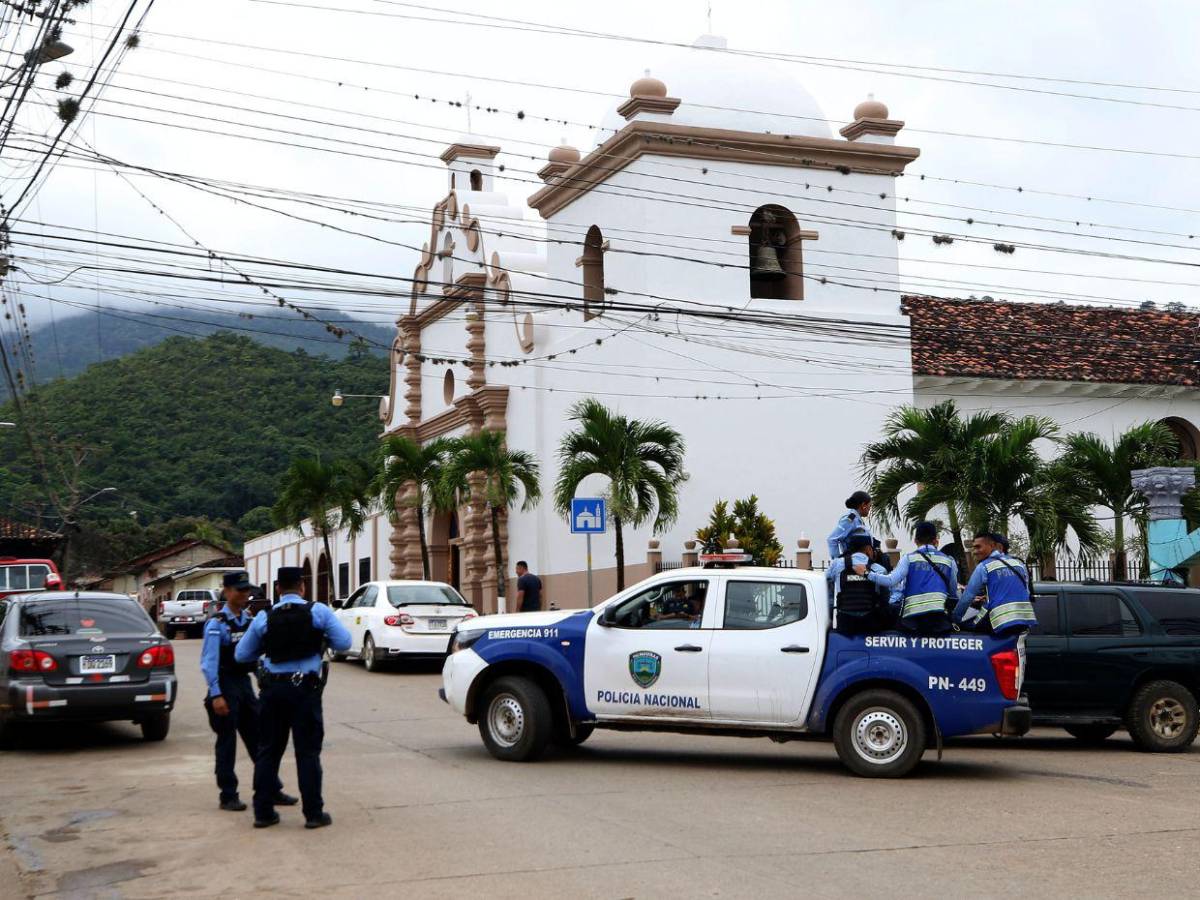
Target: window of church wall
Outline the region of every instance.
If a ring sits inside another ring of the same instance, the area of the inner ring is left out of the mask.
[[[444,401],[447,405],[451,405],[454,401],[455,389],[455,378],[452,369],[447,369],[444,376],[443,383],[443,397]]]
[[[483,191],[483,177],[480,170],[477,169],[470,172],[470,189],[473,191]]]
[[[585,320],[593,318],[601,314],[605,300],[603,235],[598,227],[594,225],[589,228],[585,238],[582,256],[584,311]]]
[[[454,284],[454,268],[453,259],[454,243],[451,235],[447,232],[443,244],[443,291]]]
[[[750,218],[749,250],[750,296],[756,299],[775,299],[804,300],[801,229],[793,213],[784,207],[774,204],[761,206]]]
[[[1169,417],[1160,421],[1174,434],[1179,446],[1179,460],[1200,460],[1200,433],[1194,425],[1186,420],[1179,417]]]

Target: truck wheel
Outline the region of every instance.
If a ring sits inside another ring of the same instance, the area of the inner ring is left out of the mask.
[[[1066,732],[1081,742],[1087,744],[1101,744],[1117,731],[1119,726],[1096,723],[1063,726]]]
[[[479,707],[478,726],[485,746],[495,758],[506,761],[531,761],[541,757],[551,739],[554,725],[550,703],[544,691],[530,679],[518,676],[498,678],[484,690]]]
[[[1144,752],[1179,752],[1188,748],[1196,738],[1198,726],[1197,700],[1189,690],[1176,682],[1161,680],[1145,684],[1134,695],[1126,715],[1126,724],[1136,746]]]
[[[365,669],[369,672],[376,672],[381,668],[381,664],[373,637],[368,633],[364,638],[362,653],[362,657]]]
[[[165,740],[169,732],[170,724],[170,712],[156,713],[140,722],[143,739],[148,742],[159,742]]]
[[[888,690],[872,689],[853,696],[843,705],[834,722],[833,737],[837,752],[843,764],[855,774],[864,777],[902,777],[910,773],[923,756],[926,744],[926,730],[923,718],[911,702],[900,694]]]

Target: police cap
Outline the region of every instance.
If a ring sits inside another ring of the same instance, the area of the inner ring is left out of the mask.
[[[276,581],[282,585],[292,585],[302,581],[304,577],[304,572],[303,568],[294,566],[286,566],[277,568],[277,574]]]
[[[872,546],[872,538],[866,531],[857,531],[850,534],[846,541],[846,546],[848,551],[855,551]]]
[[[246,571],[226,573],[223,577],[223,586],[227,588],[232,588],[236,590],[248,590],[253,586]]]

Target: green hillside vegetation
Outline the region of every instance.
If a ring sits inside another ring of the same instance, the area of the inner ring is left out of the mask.
[[[79,474],[89,491],[111,486],[117,489],[82,508],[81,532],[72,543],[83,554],[72,569],[101,569],[164,541],[188,535],[215,537],[237,546],[247,531],[259,534],[267,526],[261,509],[274,503],[278,481],[295,454],[364,458],[376,447],[380,425],[373,400],[352,400],[339,410],[329,403],[335,387],[346,393],[383,394],[389,387],[386,360],[357,346],[341,359],[268,348],[244,336],[219,333],[200,339],[174,337],[119,359],[94,365],[79,376],[41,386],[29,394],[28,408],[40,434],[52,433],[61,444],[90,448]],[[45,503],[44,474],[31,455],[19,428],[0,431],[0,510],[30,521],[29,511]],[[0,407],[0,420],[14,420],[18,413],[8,404]]]
[[[287,350],[302,349],[309,353],[341,358],[348,353],[353,342],[351,336],[339,339],[328,333],[320,322],[301,319],[291,312],[275,311],[247,317],[220,311],[176,310],[147,312],[107,307],[101,312],[86,312],[58,318],[52,323],[46,322],[31,328],[31,340],[36,368],[34,380],[43,383],[76,375],[95,363],[119,358],[176,336],[203,337],[224,330],[246,334],[262,345]],[[334,320],[370,342],[377,353],[390,344],[393,336],[391,330],[377,325],[335,316]],[[0,398],[7,397],[7,387],[0,383]]]

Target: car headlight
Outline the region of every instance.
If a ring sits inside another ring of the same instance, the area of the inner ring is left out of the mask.
[[[486,633],[487,629],[464,630],[455,631],[450,643],[449,652],[454,653],[469,648],[476,642]]]

